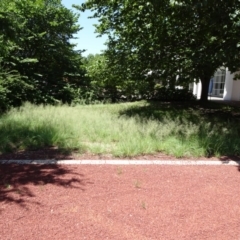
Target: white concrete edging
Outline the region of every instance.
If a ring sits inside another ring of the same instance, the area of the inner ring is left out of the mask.
[[[188,165],[192,166],[197,165],[220,166],[218,165],[239,166],[240,166],[240,161],[231,161],[233,160],[226,161],[214,160],[216,161],[200,160],[123,160],[119,159],[121,160],[0,160],[0,164],[56,164],[61,165],[59,164],[70,165],[80,165],[78,164],[85,165],[172,165],[179,166],[184,165],[184,166]]]

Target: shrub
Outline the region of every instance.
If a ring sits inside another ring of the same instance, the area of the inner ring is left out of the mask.
[[[196,98],[189,90],[185,89],[171,89],[163,87],[162,88],[155,90],[152,96],[151,97],[152,100],[169,101],[181,101],[192,100],[196,100]]]

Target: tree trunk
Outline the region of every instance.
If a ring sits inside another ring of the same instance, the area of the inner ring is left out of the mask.
[[[203,102],[207,102],[208,100],[208,92],[210,80],[211,77],[203,77],[202,79],[201,77],[202,88],[200,101]]]

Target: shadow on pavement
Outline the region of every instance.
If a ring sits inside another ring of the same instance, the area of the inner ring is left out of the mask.
[[[84,175],[75,172],[70,168],[60,165],[30,165],[20,164],[22,165],[14,164],[2,164],[0,167],[0,202],[9,203],[14,203],[18,204],[23,207],[25,207],[27,203],[31,202],[37,204],[41,204],[36,201],[36,197],[32,189],[32,186],[43,186],[49,184],[65,188],[77,188],[84,192],[85,186],[92,183],[88,179],[84,178]]]

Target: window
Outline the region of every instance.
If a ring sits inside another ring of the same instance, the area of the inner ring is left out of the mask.
[[[226,70],[224,69],[218,69],[215,74],[213,80],[212,94],[210,95],[218,97],[223,97],[225,81]]]

